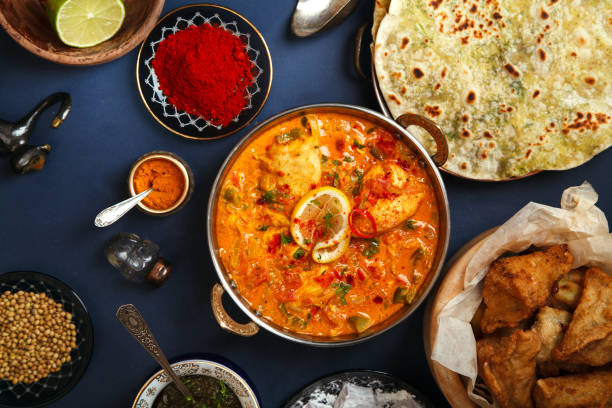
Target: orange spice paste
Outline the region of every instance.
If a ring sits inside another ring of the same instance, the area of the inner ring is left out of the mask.
[[[163,159],[152,159],[144,162],[138,166],[134,175],[133,182],[135,192],[138,194],[152,187],[154,190],[141,202],[146,206],[155,210],[164,210],[172,207],[180,199],[185,187],[185,179],[184,175],[177,165],[169,160]]]

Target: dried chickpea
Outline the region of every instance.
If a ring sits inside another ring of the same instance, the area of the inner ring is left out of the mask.
[[[70,351],[76,347],[76,329],[72,321],[72,315],[62,309],[62,305],[49,298],[46,294],[20,291],[14,292],[6,291],[0,295],[0,378],[14,384],[21,383],[33,383],[60,369],[62,363],[70,361]]]

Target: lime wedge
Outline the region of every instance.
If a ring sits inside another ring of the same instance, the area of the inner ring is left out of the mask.
[[[107,40],[117,33],[123,23],[125,15],[125,9],[122,0],[47,0],[47,11],[52,24],[55,28],[61,41],[69,46],[82,48],[94,46]]]

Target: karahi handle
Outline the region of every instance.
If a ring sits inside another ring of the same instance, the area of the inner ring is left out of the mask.
[[[223,306],[222,301],[222,296],[224,293],[224,289],[222,285],[217,282],[213,287],[211,294],[211,305],[214,317],[219,325],[222,329],[231,333],[245,337],[251,337],[258,333],[259,327],[256,323],[252,322],[245,324],[238,323],[231,318]]]
[[[373,80],[367,75],[366,75],[361,63],[363,46],[364,46],[364,37],[366,30],[370,24],[370,22],[366,22],[357,29],[354,39],[353,62],[355,69],[361,78],[370,82]]]
[[[423,116],[411,113],[405,113],[397,118],[395,121],[405,128],[412,125],[418,126],[424,129],[429,133],[436,143],[437,151],[431,158],[438,167],[442,167],[448,159],[449,151],[448,143],[445,135],[441,128],[433,121]]]

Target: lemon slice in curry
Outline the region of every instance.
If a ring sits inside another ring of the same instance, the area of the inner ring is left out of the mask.
[[[348,216],[351,210],[351,204],[347,196],[337,188],[327,186],[318,188],[309,192],[296,204],[292,215],[291,234],[295,242],[304,249],[313,251],[313,259],[320,263],[330,262],[342,255],[348,246],[349,229]],[[326,248],[334,248],[334,250],[320,251]]]
[[[347,249],[349,245],[350,241],[350,235],[348,235],[339,243],[331,246],[325,247],[321,247],[319,243],[313,248],[312,255],[313,260],[318,263],[328,263],[338,259],[342,256]]]

